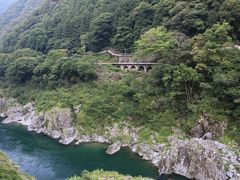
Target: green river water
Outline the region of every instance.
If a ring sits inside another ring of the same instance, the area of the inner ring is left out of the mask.
[[[140,175],[151,178],[164,180],[165,179],[184,180],[186,178],[175,175],[171,176],[163,176],[159,177],[158,174],[157,169],[152,166],[151,163],[143,160],[138,156],[127,149],[123,149],[115,155],[110,156],[105,153],[107,146],[102,144],[97,144],[93,143],[76,146],[72,145],[68,146],[61,145],[52,139],[43,135],[28,132],[25,127],[13,125],[0,125],[0,151],[4,152],[19,166],[22,171],[34,176],[38,180],[61,180],[74,175],[80,175],[83,170],[90,170],[101,169],[115,171],[127,175],[131,175],[133,176]]]

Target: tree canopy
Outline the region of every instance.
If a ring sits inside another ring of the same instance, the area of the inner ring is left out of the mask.
[[[240,16],[239,12],[240,2],[237,0],[147,0],[130,0],[114,1],[104,0],[100,1],[84,0],[79,1],[75,0],[70,0],[56,1],[48,0],[43,3],[36,2],[33,4],[32,0],[28,0],[25,4],[23,12],[28,9],[27,13],[20,14],[12,10],[13,18],[0,19],[0,24],[4,22],[4,29],[10,29],[6,32],[2,32],[4,36],[1,41],[2,46],[1,51],[7,52],[11,52],[19,48],[29,48],[46,53],[51,49],[66,48],[74,53],[78,47],[86,47],[86,50],[95,51],[99,51],[107,47],[111,47],[121,51],[126,51],[131,52],[134,48],[134,43],[145,32],[152,28],[156,28],[163,25],[168,31],[181,33],[188,37],[192,37],[200,33],[204,32],[215,24],[219,23],[228,22],[232,28],[231,35],[235,42],[240,40],[239,33],[240,25],[238,20]],[[19,16],[22,22],[17,25],[13,25],[16,20],[15,16]],[[33,12],[31,17],[27,18],[26,14]]]
[[[175,38],[174,37],[173,33],[169,32],[163,27],[156,27],[158,28],[153,28],[144,33],[136,43],[136,49],[135,54],[136,58],[140,60],[141,61],[152,61],[154,62],[159,61],[164,62],[168,62],[170,61],[171,51],[175,49],[177,43]]]

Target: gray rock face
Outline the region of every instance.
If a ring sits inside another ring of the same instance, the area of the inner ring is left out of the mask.
[[[200,138],[204,136],[204,129],[202,125],[203,124],[197,124],[196,126],[191,129],[190,133],[192,137]]]
[[[61,132],[56,130],[55,130],[52,132],[52,136],[51,137],[55,139],[59,139],[61,136]]]
[[[228,125],[224,122],[221,122],[210,119],[209,118],[206,113],[202,113],[202,114],[199,120],[198,119],[198,124],[190,130],[190,134],[192,137],[199,138],[208,139],[213,140],[220,137],[224,135],[224,132],[227,126]]]
[[[223,160],[221,155],[218,153],[221,151],[226,151],[228,155],[228,151],[226,148],[225,150],[220,148],[219,144],[213,141],[206,141],[199,139],[181,140],[175,139],[171,139],[171,148],[168,150],[167,155],[162,156],[159,165],[160,173],[169,173],[174,172],[178,174],[183,174],[190,178],[194,178],[203,180],[208,179],[220,179],[222,180],[227,179],[225,168],[226,164],[234,164],[230,161],[225,164]],[[235,169],[235,175],[237,172]],[[239,178],[235,176],[236,179]]]
[[[21,124],[25,126],[27,126],[29,131],[34,131],[38,133],[43,133],[53,138],[58,139],[60,143],[67,145],[74,141],[76,136],[76,131],[74,127],[73,120],[71,116],[71,112],[70,109],[62,109],[54,108],[50,111],[45,113],[41,113],[37,114],[35,111],[34,104],[32,103],[28,103],[28,104],[24,106],[20,106],[19,104],[16,104],[7,109],[5,112],[2,112],[2,116],[7,117],[2,123],[4,124],[15,123]]]
[[[210,132],[208,132],[201,137],[206,140],[210,140],[213,139],[213,134]]]
[[[67,145],[76,140],[76,144],[90,142],[96,142],[112,144],[108,147],[107,152],[109,154],[113,154],[120,150],[121,147],[128,147],[134,152],[141,156],[143,159],[151,161],[159,170],[160,175],[161,173],[167,174],[176,173],[188,177],[202,180],[211,179],[228,180],[226,179],[239,180],[240,178],[240,174],[237,169],[240,167],[240,160],[238,156],[226,146],[216,141],[203,139],[211,139],[217,135],[221,135],[224,131],[224,124],[221,129],[217,131],[218,124],[207,121],[199,121],[199,126],[194,129],[193,132],[199,138],[183,139],[178,139],[179,135],[178,130],[174,130],[176,136],[169,138],[168,142],[164,144],[158,144],[151,136],[152,142],[150,145],[144,142],[139,142],[138,131],[142,128],[135,128],[130,126],[126,123],[120,124],[116,124],[112,127],[105,127],[103,135],[94,134],[90,135],[81,134],[74,126],[74,125],[70,109],[64,109],[54,108],[47,112],[35,113],[34,103],[30,103],[25,106],[18,104],[13,100],[0,99],[0,112],[2,116],[7,117],[2,123],[17,123],[28,127],[28,131],[34,131],[38,133],[43,133],[55,139],[58,139],[60,143]],[[83,133],[85,130],[80,128]],[[205,116],[201,118],[204,120]]]
[[[119,142],[119,141],[109,146],[106,152],[106,153],[110,155],[114,154],[119,151],[122,145],[121,142]]]

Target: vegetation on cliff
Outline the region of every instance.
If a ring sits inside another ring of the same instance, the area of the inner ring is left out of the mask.
[[[43,1],[19,0],[7,13],[0,15],[0,80],[1,94],[18,99],[20,103],[34,102],[38,111],[48,111],[54,107],[61,108],[70,108],[76,128],[83,133],[100,135],[105,127],[112,127],[116,124],[121,125],[127,124],[139,129],[139,142],[150,143],[167,142],[167,138],[178,128],[185,133],[181,138],[188,136],[193,128],[202,125],[199,121],[200,115],[210,122],[223,121],[228,123],[227,130],[224,123],[225,136],[218,139],[225,143],[231,142],[240,144],[240,50],[239,45],[240,35],[240,0],[110,0],[47,0]],[[140,72],[122,70],[118,67],[97,65],[97,62],[117,62],[116,58],[97,53],[107,48],[113,48],[122,52],[132,52],[134,62],[156,62],[160,63],[147,74]],[[95,179],[100,176],[123,178],[119,174],[112,172],[104,172],[100,170],[92,173],[84,172],[82,177],[75,177],[71,179]],[[116,140],[130,140],[126,135]],[[153,142],[152,137],[157,137]],[[213,138],[212,134],[207,136]],[[17,25],[16,21],[21,21]]]
[[[35,178],[33,178],[22,173],[21,173],[14,163],[12,163],[1,151],[0,153],[0,179],[3,180],[12,180],[16,179],[17,180],[32,180]]]
[[[126,180],[124,179],[133,180],[150,180],[150,178],[137,177],[125,176],[120,174],[116,172],[112,172],[100,170],[96,170],[92,172],[84,171],[80,177],[75,176],[75,177],[70,178],[67,180],[90,180],[107,179],[111,179]]]
[[[96,1],[84,0],[80,1],[74,0],[53,1],[47,0],[28,18],[10,31],[1,39],[2,47],[0,57],[0,72],[1,86],[7,94],[18,99],[24,103],[34,100],[39,111],[48,110],[54,106],[73,108],[81,104],[81,112],[74,114],[76,126],[92,131],[113,123],[126,121],[135,126],[144,126],[146,130],[141,137],[148,138],[152,132],[160,133],[164,138],[171,134],[173,125],[187,133],[194,125],[202,112],[208,113],[209,117],[221,121],[228,121],[227,136],[223,139],[239,141],[240,89],[240,69],[239,60],[240,50],[235,45],[239,39],[239,14],[240,4],[239,0],[204,1],[196,0],[192,1],[186,0],[153,0]],[[134,72],[130,73],[111,66],[98,66],[95,62],[104,61],[116,61],[116,59],[94,53],[108,47],[112,47],[121,51],[126,50],[134,52],[134,61],[158,62],[161,64],[148,74]]]

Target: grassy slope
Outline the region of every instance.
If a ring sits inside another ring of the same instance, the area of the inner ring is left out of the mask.
[[[0,154],[0,179],[3,180],[31,180],[35,179],[33,178],[22,173],[21,173],[14,163],[12,163],[1,151]]]
[[[127,122],[134,126],[143,126],[144,130],[140,131],[140,139],[147,142],[149,137],[153,134],[158,134],[159,143],[166,140],[168,136],[172,134],[172,127],[177,127],[186,132],[195,125],[198,118],[198,114],[188,113],[184,114],[185,110],[174,110],[166,104],[162,104],[162,98],[164,98],[158,90],[151,82],[151,73],[146,74],[139,72],[133,72],[123,71],[119,68],[111,66],[98,66],[97,69],[99,79],[90,83],[82,83],[71,86],[62,86],[54,89],[46,87],[41,88],[31,84],[20,86],[11,85],[11,87],[5,88],[4,92],[10,96],[16,98],[23,104],[33,101],[36,103],[37,109],[39,111],[46,111],[55,106],[72,108],[82,103],[82,108],[80,113],[75,115],[75,122],[77,127],[81,129],[84,128],[86,134],[102,132],[102,128],[115,123]],[[232,140],[238,141],[237,130],[230,130],[223,139],[224,143],[232,142]],[[113,61],[115,60],[104,57],[94,57],[99,61]],[[182,107],[180,104],[178,108]]]
[[[154,95],[153,90],[147,81],[149,75],[137,72],[131,72],[123,71],[119,68],[108,66],[101,66],[97,67],[99,79],[97,81],[90,83],[82,83],[68,87],[60,87],[55,89],[41,88],[36,88],[30,85],[20,87],[18,86],[5,89],[5,93],[17,99],[24,104],[32,101],[36,102],[37,110],[40,111],[46,111],[55,106],[60,107],[73,107],[82,104],[82,109],[80,113],[76,115],[76,123],[77,127],[82,127],[90,133],[95,132],[97,128],[101,133],[101,127],[109,126],[115,123],[120,123],[126,121],[135,126],[144,126],[147,130],[146,132],[142,132],[143,138],[149,137],[150,131],[156,131],[162,133],[163,136],[168,136],[171,132],[171,127],[175,125],[177,121],[173,114],[169,111],[162,113],[157,112],[153,107],[157,100],[158,102],[158,97]]]

